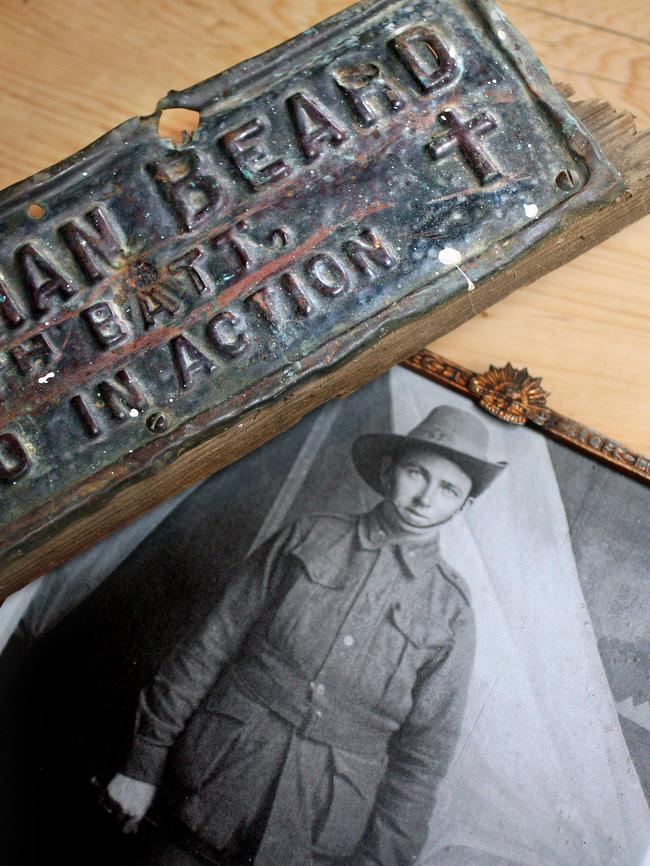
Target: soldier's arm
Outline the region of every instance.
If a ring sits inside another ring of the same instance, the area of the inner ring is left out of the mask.
[[[419,671],[411,713],[390,742],[387,768],[363,842],[351,866],[378,866],[382,864],[415,863],[426,841],[438,786],[446,773],[458,742],[475,651],[475,627],[471,608],[467,605],[460,609],[452,626],[454,638],[451,648],[442,662],[427,664]]]
[[[282,530],[258,548],[229,581],[223,596],[196,634],[176,647],[163,663],[151,683],[140,693],[132,749],[122,769],[122,775],[156,786],[163,773],[169,749],[226,664],[236,655],[250,629],[264,610],[278,574],[283,551],[290,546],[297,529],[290,527]]]

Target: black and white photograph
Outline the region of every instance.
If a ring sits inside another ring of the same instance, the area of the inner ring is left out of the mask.
[[[280,436],[7,599],[0,609],[0,789],[4,864],[34,866],[59,859],[68,866],[542,866],[648,866],[650,858],[650,487],[530,429],[507,424],[489,415],[471,400],[402,367],[348,396],[328,403]]]

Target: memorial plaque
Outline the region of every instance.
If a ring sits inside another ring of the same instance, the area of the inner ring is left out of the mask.
[[[618,174],[551,84],[528,46],[491,2],[376,2],[357,5],[277,48],[183,92],[169,94],[151,117],[130,119],[75,156],[0,193],[0,479],[5,563],[133,482],[149,474],[295,386],[340,363],[413,318],[428,315],[497,272],[580,213],[619,196],[624,188]],[[179,144],[160,137],[156,131],[161,110],[176,106],[201,112],[198,130]]]

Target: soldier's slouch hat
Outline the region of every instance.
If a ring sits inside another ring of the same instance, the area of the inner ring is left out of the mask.
[[[365,434],[355,440],[352,447],[352,457],[357,470],[363,479],[380,494],[384,494],[380,473],[382,458],[387,455],[397,457],[408,443],[426,446],[436,453],[459,466],[472,480],[471,496],[475,498],[485,490],[506,466],[506,462],[490,462],[487,457],[489,434],[485,424],[469,412],[447,405],[439,405],[424,420],[406,435],[388,434]]]

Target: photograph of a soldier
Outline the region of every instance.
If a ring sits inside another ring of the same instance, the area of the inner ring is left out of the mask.
[[[140,697],[133,744],[127,760],[107,786],[104,803],[129,832],[135,830],[154,801],[164,775],[163,798],[171,817],[166,833],[155,840],[146,862],[152,866],[188,866],[208,863],[251,864],[258,866],[399,866],[416,862],[426,840],[436,793],[457,744],[475,652],[475,628],[468,585],[440,554],[439,531],[484,492],[505,467],[488,458],[489,429],[478,417],[444,403],[435,407],[408,435],[381,433],[360,435],[352,444],[352,459],[361,483],[379,494],[379,503],[367,513],[307,514],[277,531],[247,557],[202,625],[175,648]]]
[[[68,866],[556,866],[650,866],[650,488],[537,432],[495,419],[470,400],[401,367],[347,397],[331,401],[282,434],[9,598],[0,611],[0,863],[29,866],[60,860]]]

